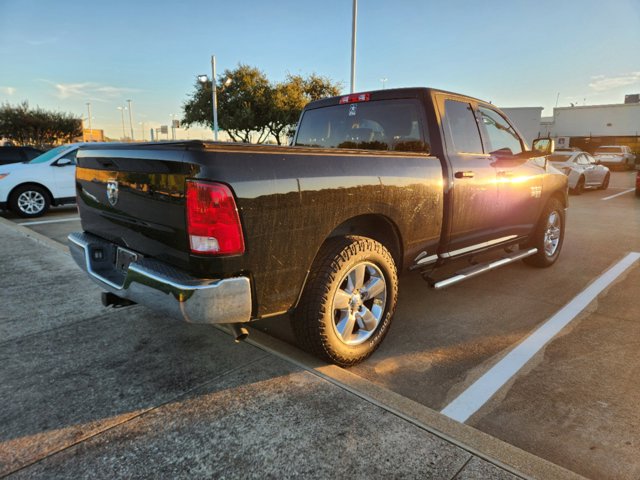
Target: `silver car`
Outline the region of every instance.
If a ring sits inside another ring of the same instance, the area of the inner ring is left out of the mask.
[[[593,156],[586,152],[574,151],[562,151],[556,152],[548,157],[553,166],[564,173],[568,176],[568,185],[571,193],[579,195],[588,187],[593,187],[604,190],[608,188],[610,177],[610,170],[605,166],[599,164]]]
[[[595,158],[601,163],[612,167],[619,168],[624,170],[629,169],[633,169],[635,160],[635,156],[629,147],[625,145],[612,145],[610,146],[604,146],[598,147],[594,153]]]

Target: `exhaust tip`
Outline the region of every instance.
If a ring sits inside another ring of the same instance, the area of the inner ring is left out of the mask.
[[[240,342],[245,340],[249,335],[248,329],[240,324],[230,324],[230,329],[236,343],[240,343]]]

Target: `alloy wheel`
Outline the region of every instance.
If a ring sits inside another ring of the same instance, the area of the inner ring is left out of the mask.
[[[332,306],[334,330],[341,341],[348,345],[357,345],[361,344],[371,337],[380,323],[385,309],[387,294],[387,285],[383,274],[376,264],[368,262],[361,262],[356,265],[344,275],[334,295]]]
[[[19,209],[24,213],[30,215],[34,215],[40,213],[45,207],[46,202],[44,196],[40,192],[32,190],[28,190],[23,192],[18,196],[17,203]]]
[[[550,257],[554,255],[558,247],[560,241],[561,227],[560,223],[561,221],[560,216],[557,211],[554,210],[549,214],[544,236],[544,246],[545,254]]]

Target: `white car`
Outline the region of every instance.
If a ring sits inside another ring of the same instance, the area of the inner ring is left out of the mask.
[[[608,188],[610,177],[610,170],[605,166],[598,164],[597,160],[587,152],[575,151],[562,151],[555,152],[547,158],[556,169],[560,170],[568,176],[568,185],[571,193],[579,195],[583,192],[586,187],[594,187],[604,190]]]
[[[21,217],[37,217],[46,213],[50,206],[75,203],[75,174],[76,156],[78,148],[84,144],[71,144],[58,147],[48,151],[28,162],[4,165],[0,166],[0,208],[9,209]]]
[[[594,153],[596,160],[601,163],[612,167],[616,167],[624,170],[629,169],[633,169],[635,160],[635,156],[629,147],[624,145],[612,145],[610,146],[604,146],[598,147]]]

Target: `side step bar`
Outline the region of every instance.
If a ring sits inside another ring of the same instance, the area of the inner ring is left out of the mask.
[[[534,248],[512,253],[498,260],[487,263],[476,265],[457,272],[454,276],[435,282],[430,277],[424,277],[434,289],[439,290],[447,287],[462,281],[476,276],[480,274],[514,262],[535,254],[537,253],[537,248]]]

